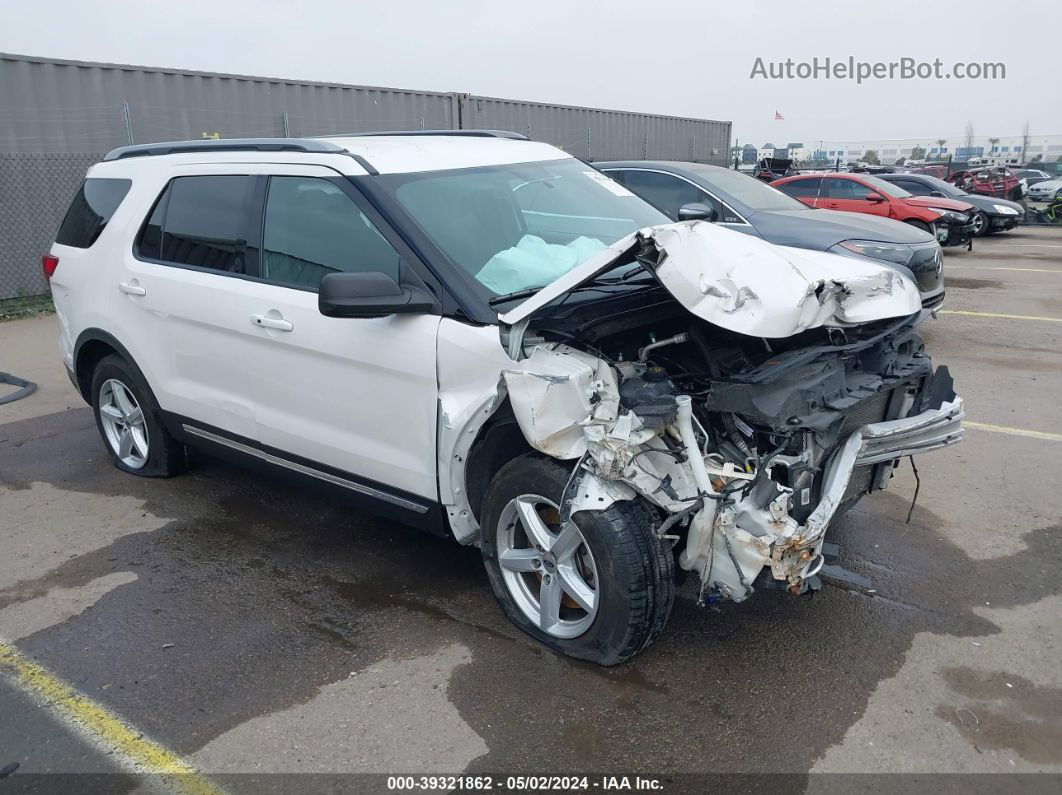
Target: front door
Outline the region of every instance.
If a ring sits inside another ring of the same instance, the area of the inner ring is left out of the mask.
[[[823,177],[821,193],[817,206],[821,208],[878,215],[884,217],[890,217],[890,204],[887,197],[856,180],[833,177]],[[881,201],[870,201],[871,196],[879,196]]]
[[[368,208],[349,182],[324,167],[272,167],[265,196],[260,279],[246,283],[247,326],[253,329],[253,363],[259,441],[266,446],[369,483],[436,501],[438,497],[436,466],[437,383],[436,342],[440,320],[438,314],[398,315],[376,318],[331,318],[318,311],[318,287],[325,274],[341,271],[382,272],[400,281],[411,267],[363,210]]]

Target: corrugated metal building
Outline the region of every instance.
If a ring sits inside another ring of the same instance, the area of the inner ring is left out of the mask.
[[[39,256],[53,238],[61,217],[52,211],[26,217],[26,192],[31,182],[42,207],[65,207],[88,163],[112,148],[133,143],[205,138],[308,136],[389,130],[486,128],[511,130],[553,144],[582,159],[667,159],[726,164],[732,123],[445,93],[291,80],[0,54],[0,298],[43,291],[46,287],[39,271]]]

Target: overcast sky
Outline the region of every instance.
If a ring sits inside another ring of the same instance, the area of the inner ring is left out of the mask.
[[[24,0],[0,0],[0,50],[10,53],[416,89],[447,91],[734,121],[733,136],[743,143],[958,136],[971,120],[978,135],[1018,135],[1027,120],[1034,134],[1062,133],[1062,102],[1058,97],[1058,56],[1062,49],[1062,1],[1046,0],[941,2],[900,0],[873,4],[813,0],[668,3],[626,0],[599,3],[485,0],[312,0],[303,3],[272,0],[188,0],[166,4],[88,0],[28,3]],[[925,62],[940,58],[948,72],[954,62],[1003,62],[1006,80],[884,80],[865,83],[822,79],[769,81],[749,78],[756,59],[809,61],[814,57],[888,62],[906,56]]]

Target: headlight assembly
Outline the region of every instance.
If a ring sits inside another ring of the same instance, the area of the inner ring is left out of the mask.
[[[909,245],[863,240],[847,240],[839,243],[829,249],[833,253],[849,256],[854,255],[874,259],[883,260],[906,266],[911,259],[913,252]]]

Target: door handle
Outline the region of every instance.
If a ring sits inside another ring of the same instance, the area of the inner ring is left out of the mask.
[[[125,282],[119,282],[118,286],[120,291],[127,294],[137,296],[142,296],[146,295],[146,289],[138,284]]]
[[[293,323],[283,319],[260,314],[251,315],[252,323],[260,327],[286,332],[293,332]]]

